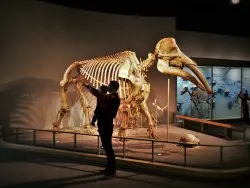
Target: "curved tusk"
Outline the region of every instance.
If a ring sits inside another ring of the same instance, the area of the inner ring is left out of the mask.
[[[196,62],[195,62],[183,53],[181,51],[182,62],[185,66],[189,68],[197,77],[200,80],[208,94],[212,94],[212,91],[207,81],[203,75],[198,68]]]
[[[173,67],[169,67],[167,63],[164,61],[158,60],[157,67],[158,70],[163,73],[166,74],[177,76],[179,76],[189,80],[202,90],[205,91],[206,89],[200,81],[201,80],[199,80],[190,73],[182,70],[181,69],[177,69]]]

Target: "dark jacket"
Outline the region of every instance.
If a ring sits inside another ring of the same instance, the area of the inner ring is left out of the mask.
[[[105,110],[100,116],[100,118],[103,118],[109,120],[113,119],[112,120],[116,117],[120,104],[120,99],[118,93],[104,94],[100,93],[99,90],[96,89],[90,86],[89,85],[89,89],[92,94],[97,97],[98,102],[102,103],[100,104],[105,104]]]

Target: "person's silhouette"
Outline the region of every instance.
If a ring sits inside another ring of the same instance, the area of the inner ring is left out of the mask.
[[[242,110],[243,119],[244,123],[249,123],[249,109],[248,102],[250,99],[247,92],[244,93],[242,97],[242,92],[240,92],[238,96],[241,100],[241,104]]]
[[[119,83],[116,81],[110,81],[109,85],[108,86],[108,92],[110,93],[105,95],[101,93],[96,89],[86,84],[85,85],[94,96],[95,96],[105,104],[105,110],[100,112],[97,118],[97,122],[98,130],[101,140],[103,148],[105,151],[107,159],[107,164],[105,169],[99,172],[104,174],[107,176],[112,176],[116,174],[116,166],[115,155],[112,144],[113,124],[113,120],[116,116],[120,105],[120,100],[119,96],[117,92],[119,88]]]
[[[97,98],[97,102],[93,117],[92,116],[92,120],[90,124],[93,126],[95,126],[95,123],[98,117],[98,116],[102,111],[103,109],[104,111],[106,106],[105,101],[101,100],[101,98]],[[104,85],[100,86],[100,90],[99,88],[100,93],[105,94],[107,94],[108,88],[106,85]]]

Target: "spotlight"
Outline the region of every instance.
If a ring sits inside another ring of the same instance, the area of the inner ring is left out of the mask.
[[[237,4],[240,3],[240,0],[231,0],[232,5],[233,4]]]

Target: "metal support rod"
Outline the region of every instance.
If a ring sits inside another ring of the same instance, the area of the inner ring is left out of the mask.
[[[184,145],[184,166],[188,165],[187,164],[187,155],[186,157],[187,152],[186,145]]]
[[[16,143],[18,143],[18,137],[19,131],[18,133],[18,128],[16,128]]]
[[[36,145],[36,130],[34,128],[33,133],[33,144]]]
[[[141,127],[140,128],[144,127],[143,126],[143,116],[141,112],[141,120],[140,124],[141,122]]]
[[[241,86],[240,87],[242,92],[243,88],[243,67],[241,67]],[[243,114],[242,105],[241,108],[241,118],[243,118]]]
[[[55,131],[53,131],[53,146],[55,149],[56,145],[56,140],[55,135]]]
[[[125,158],[125,141],[126,141],[125,137],[123,137],[123,158]]]
[[[98,151],[97,153],[99,156],[101,152],[100,151],[100,136],[98,134],[97,139],[98,137],[97,142]]]
[[[155,154],[154,149],[154,140],[152,140],[152,164],[154,161],[154,152]]]
[[[220,166],[223,167],[223,146],[220,146]]]
[[[74,133],[74,149],[76,152],[77,148],[77,135],[78,134]]]
[[[6,129],[3,125],[2,130],[2,135],[3,141],[6,141]]]
[[[169,103],[170,99],[170,78],[168,75],[168,88],[167,93],[168,91],[167,98],[167,106],[168,104],[167,111],[167,142],[169,137],[169,133],[168,129],[169,129],[170,115],[169,116],[170,112],[169,114],[169,108],[170,104],[169,106],[170,101]]]
[[[213,78],[214,80],[213,73],[213,66],[211,66],[211,85],[212,95],[210,99],[210,109],[211,107],[210,111],[211,109],[210,114],[211,118],[209,119],[213,120],[213,99],[214,101],[213,92],[214,92],[213,87]]]
[[[243,139],[245,142],[246,138],[246,127],[244,127],[243,130]]]
[[[158,121],[157,118],[158,118],[157,115],[158,117],[157,110],[158,110],[157,107],[157,102],[155,98],[155,112],[156,126],[156,130],[158,125]]]

